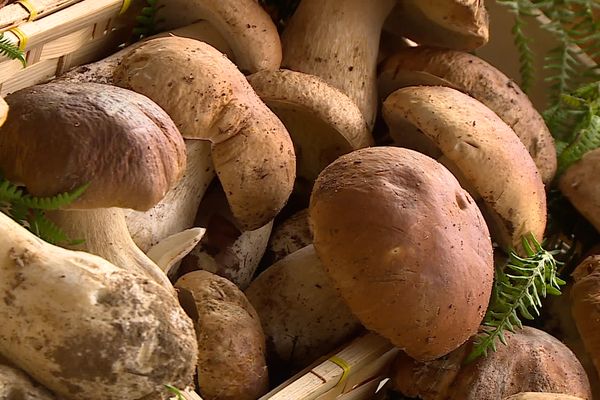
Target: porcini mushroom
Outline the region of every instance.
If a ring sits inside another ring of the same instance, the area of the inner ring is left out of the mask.
[[[71,400],[166,399],[165,382],[178,387],[185,387],[192,383],[197,354],[197,346],[193,324],[171,292],[143,274],[114,265],[99,257],[83,252],[76,252],[51,245],[41,240],[0,212],[0,287],[4,300],[0,302],[0,354],[63,399]]]
[[[578,211],[600,232],[600,176],[598,172],[600,169],[600,149],[596,149],[585,153],[580,160],[569,167],[559,178],[559,187],[561,191],[569,200]]]
[[[115,72],[114,83],[146,95],[162,107],[173,119],[183,136],[188,139],[211,140],[213,165],[226,194],[233,214],[244,230],[253,230],[265,225],[276,216],[286,202],[292,190],[295,174],[295,158],[290,137],[282,123],[257,96],[245,78],[229,60],[211,46],[196,40],[174,37],[167,37],[147,41],[125,56]]]
[[[489,39],[489,17],[483,0],[448,0],[440,2],[439,0],[404,0],[398,2],[385,23],[385,29],[410,39],[419,44],[462,50],[474,50],[486,44]]]
[[[445,357],[429,362],[417,362],[402,354],[398,356],[394,364],[392,374],[393,388],[406,396],[415,397],[425,400],[466,400],[501,399],[522,392],[545,392],[572,395],[587,400],[592,400],[589,383],[585,372],[574,354],[560,341],[543,331],[529,327],[525,327],[515,333],[506,332],[507,345],[500,345],[496,352],[490,352],[486,357],[467,364],[463,362],[470,351],[471,341]]]
[[[361,112],[350,98],[318,77],[288,70],[278,70],[276,71],[263,71],[249,76],[248,80],[261,99],[278,117],[284,124],[291,137],[295,149],[297,167],[295,193],[301,192],[308,198],[314,181],[321,171],[338,157],[354,150],[372,145],[373,140]]]
[[[4,99],[0,97],[0,126],[2,126],[6,120],[8,113],[8,106]]]
[[[7,101],[14,111],[0,130],[0,172],[11,181],[24,184],[29,192],[37,196],[50,196],[90,184],[84,194],[64,210],[49,214],[73,239],[85,239],[85,244],[75,247],[103,257],[119,267],[141,270],[168,288],[173,288],[166,276],[132,241],[121,209],[116,207],[147,210],[160,200],[181,177],[186,161],[184,142],[176,127],[165,112],[147,98],[124,89],[106,85],[87,83],[74,84],[62,82],[35,86],[18,91],[8,96]]]
[[[383,99],[399,88],[418,85],[445,86],[459,90],[478,100],[497,114],[515,133],[523,143],[534,160],[543,180],[547,184],[551,182],[556,171],[557,161],[554,141],[543,119],[524,92],[509,78],[496,68],[476,56],[465,52],[420,46],[399,50],[381,64],[378,80],[379,95]]]
[[[232,282],[206,271],[196,271],[185,275],[177,281],[176,287],[187,291],[192,295],[196,308],[196,326],[199,352],[198,363],[198,385],[203,398],[207,400],[255,400],[268,390],[268,373],[265,358],[265,338],[258,315],[246,297]]]
[[[35,382],[21,370],[12,366],[0,363],[0,398],[10,400],[16,399],[25,400],[54,400],[57,398],[45,388]]]
[[[362,0],[302,0],[287,25],[282,35],[283,58],[282,67],[288,69],[318,76],[347,95],[356,103],[369,127],[373,127],[377,106],[376,83],[376,64],[380,33],[385,19],[396,3],[395,0],[366,1]]]
[[[309,219],[316,251],[338,292],[365,327],[384,337],[416,359],[429,360],[445,355],[459,346],[477,331],[488,306],[494,273],[491,242],[486,224],[474,201],[447,169],[433,159],[411,150],[391,147],[375,147],[359,150],[339,158],[322,172],[317,180],[310,200]]]
[[[280,67],[282,53],[279,35],[276,27],[269,15],[256,0],[162,0],[165,6],[158,9],[157,18],[166,20],[166,28],[172,28],[178,25],[191,23],[200,20],[206,20],[221,34],[233,51],[236,65],[246,73],[252,73],[263,70],[274,70]]]
[[[328,353],[348,339],[360,328],[360,324],[336,292],[312,246],[308,246],[293,253],[270,266],[253,281],[245,293],[259,315],[266,337],[269,356],[269,364],[288,369],[303,368],[321,356]]]
[[[269,241],[265,258],[272,264],[292,253],[311,244],[312,238],[308,221],[308,209],[304,209],[294,214],[285,220],[274,229]]]
[[[568,395],[552,393],[532,392],[524,392],[506,398],[503,400],[585,400],[583,398]]]
[[[451,88],[436,86],[405,87],[392,93],[384,102],[383,115],[393,137],[400,146],[416,149],[432,157],[437,158],[453,172],[476,201],[482,199],[481,207],[495,241],[507,249],[520,249],[522,236],[531,233],[541,242],[546,224],[546,205],[545,188],[533,160],[515,133],[492,111],[476,100],[463,93]]]

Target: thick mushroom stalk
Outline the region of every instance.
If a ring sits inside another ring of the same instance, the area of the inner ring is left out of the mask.
[[[197,351],[195,335],[192,322],[169,291],[145,275],[118,267],[97,256],[82,252],[74,252],[51,245],[39,239],[5,215],[0,212],[0,289],[5,299],[0,304],[0,354],[64,399],[106,400],[151,398],[165,399],[164,381],[182,388],[192,382]]]
[[[37,196],[51,196],[89,184],[84,194],[66,208],[77,211],[57,211],[51,216],[70,233],[72,238],[86,240],[80,249],[99,255],[123,268],[143,271],[171,290],[172,286],[160,268],[144,255],[131,239],[121,209],[108,209],[114,207],[147,210],[159,201],[181,177],[186,161],[184,142],[176,127],[165,112],[147,98],[121,88],[98,84],[76,84],[63,82],[36,86],[16,92],[6,98],[15,112],[0,130],[0,170],[10,181],[24,184],[31,193]]]
[[[357,104],[370,128],[374,123],[377,105],[376,84],[376,65],[380,34],[385,19],[395,4],[396,0],[378,0],[374,1],[356,0],[303,0],[288,23],[282,37],[283,55],[282,67],[318,76],[347,95]]]
[[[276,216],[287,201],[294,183],[296,166],[293,144],[283,124],[258,97],[244,76],[225,56],[210,46],[200,41],[175,37],[168,37],[151,40],[141,45],[126,56],[115,72],[114,80],[116,84],[146,95],[158,104],[169,114],[185,138],[209,140],[212,144],[212,157],[214,168],[223,187],[233,214],[244,230],[253,230],[265,225]]]

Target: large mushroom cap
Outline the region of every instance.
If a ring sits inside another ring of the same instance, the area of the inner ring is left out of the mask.
[[[541,242],[546,223],[546,207],[545,188],[533,160],[517,136],[495,113],[473,98],[454,89],[435,86],[401,88],[389,96],[384,103],[383,114],[394,138],[402,146],[418,149],[435,158],[442,156],[443,163],[454,172],[464,188],[468,188],[475,199],[483,199],[483,209],[495,240],[506,248],[521,248],[522,236],[530,232]]]
[[[75,84],[65,82],[33,86],[11,94],[6,99],[12,111],[4,126],[0,130],[0,172],[11,181],[24,184],[31,193],[37,196],[51,196],[61,192],[70,191],[87,183],[91,184],[82,197],[69,207],[76,208],[93,208],[118,207],[145,210],[157,203],[180,178],[186,165],[186,151],[182,137],[168,115],[148,98],[127,90],[107,85],[89,83]]]
[[[569,167],[560,178],[559,183],[559,187],[561,191],[581,214],[600,232],[600,149],[596,149],[587,153],[577,162]]]
[[[315,183],[309,209],[310,224],[314,235],[314,246],[327,272],[351,310],[367,328],[383,336],[415,358],[423,360],[435,359],[455,349],[476,332],[487,308],[493,277],[492,247],[487,226],[473,199],[462,189],[453,175],[440,164],[426,156],[411,150],[391,147],[376,147],[359,150],[341,157],[324,170]]]
[[[399,1],[387,20],[385,28],[408,38],[420,44],[463,50],[473,50],[486,44],[489,39],[489,17],[483,0],[404,0]]]
[[[497,114],[505,123],[511,127],[525,146],[534,160],[543,180],[546,184],[551,182],[556,171],[557,162],[556,151],[553,139],[543,119],[524,92],[509,78],[500,71],[480,58],[465,52],[420,46],[400,50],[384,62],[379,73],[379,92],[381,97],[385,98],[394,91],[405,86],[430,85],[448,86],[461,91],[478,100]]]

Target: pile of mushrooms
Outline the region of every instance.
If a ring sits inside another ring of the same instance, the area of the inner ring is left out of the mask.
[[[400,351],[390,372],[392,390],[421,400],[464,399],[592,399],[590,378],[573,352],[557,338],[529,326],[506,335],[507,344],[470,364],[464,364],[490,304],[497,257],[509,248],[524,256],[521,238],[528,233],[541,242],[546,231],[547,189],[557,173],[554,141],[538,111],[511,78],[471,53],[489,41],[489,17],[482,1],[364,0],[302,0],[281,32],[257,0],[165,0],[158,10],[163,32],[129,45],[105,59],[73,69],[49,82],[17,91],[0,100],[0,175],[37,197],[50,197],[85,186],[85,192],[67,207],[45,213],[58,229],[81,242],[50,245],[0,211],[0,318],[0,394],[8,399],[165,400],[174,396],[166,387],[195,391],[206,400],[257,400],[283,381],[367,331],[376,333]],[[569,301],[582,342],[599,371],[600,256],[593,256],[576,269]],[[561,191],[583,215],[600,231],[600,151],[590,152],[559,177]]]

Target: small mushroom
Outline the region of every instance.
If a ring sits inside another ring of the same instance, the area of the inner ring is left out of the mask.
[[[482,200],[481,207],[494,240],[507,249],[513,248],[520,249],[522,236],[531,233],[541,242],[546,224],[546,201],[544,185],[533,160],[515,133],[492,111],[478,101],[452,88],[436,86],[405,87],[392,93],[384,102],[383,116],[397,144],[420,151],[439,160],[450,169],[475,200]]]
[[[276,365],[271,369],[286,368],[303,368],[321,356],[330,352],[343,343],[360,329],[360,324],[336,292],[312,246],[307,246],[278,261],[257,277],[245,292],[260,317],[266,337],[269,356],[269,365]]]
[[[45,388],[34,381],[22,371],[15,367],[0,363],[0,399],[11,400],[54,400],[57,398]]]
[[[428,45],[467,51],[476,49],[486,44],[489,39],[489,17],[483,0],[404,0],[398,2],[385,23],[385,29],[408,38],[421,45]]]
[[[171,28],[205,19],[216,29],[227,42],[233,52],[236,65],[246,73],[252,73],[263,70],[274,70],[280,67],[282,53],[279,35],[276,27],[269,15],[256,0],[161,0],[159,4],[157,18],[166,20],[166,27]],[[161,2],[165,7],[160,7]]]
[[[431,158],[411,150],[392,147],[375,147],[359,150],[339,158],[322,172],[316,182],[310,201],[309,218],[316,251],[334,285],[350,308],[366,328],[384,337],[416,359],[431,360],[446,354],[455,349],[476,333],[486,311],[491,293],[494,272],[491,242],[487,226],[475,202],[447,169]]]
[[[369,128],[373,128],[377,106],[376,81],[376,64],[381,30],[385,19],[396,3],[396,0],[379,0],[375,1],[355,0],[302,0],[288,23],[282,35],[283,56],[282,67],[288,69],[318,76],[350,97],[360,109]]]
[[[354,150],[372,145],[373,140],[361,112],[350,98],[318,77],[288,70],[278,70],[276,71],[262,71],[247,77],[250,83],[263,102],[275,113],[285,126],[293,141],[297,164],[296,181],[296,192],[302,192],[308,199],[314,181],[323,168],[340,156]]]
[[[402,87],[419,85],[446,86],[459,90],[476,99],[496,113],[515,133],[523,143],[534,160],[543,180],[547,184],[551,182],[556,171],[557,161],[554,141],[543,119],[524,92],[509,78],[496,68],[476,56],[465,52],[420,46],[399,50],[381,65],[378,81],[380,97],[384,99],[394,91]]]
[[[292,253],[302,248],[312,244],[312,234],[310,230],[308,218],[308,209],[304,209],[294,214],[280,224],[274,229],[269,241],[265,257],[272,264]]]
[[[600,232],[600,176],[598,172],[600,169],[600,149],[596,149],[586,153],[579,161],[569,167],[559,178],[559,187],[561,191],[569,200],[578,211]]]
[[[13,182],[24,184],[31,193],[37,196],[50,196],[90,184],[82,196],[63,210],[47,214],[74,239],[85,239],[84,244],[70,247],[96,254],[123,268],[141,270],[171,290],[172,286],[163,272],[132,241],[121,209],[116,207],[147,210],[160,200],[181,177],[186,161],[184,142],[176,127],[165,112],[147,98],[124,89],[106,85],[87,83],[76,84],[63,82],[35,86],[18,91],[8,96],[7,101],[14,112],[0,130],[0,172]]]
[[[192,295],[196,309],[194,313],[198,342],[198,384],[201,395],[206,400],[255,400],[268,390],[268,373],[265,358],[265,338],[258,315],[246,297],[232,282],[206,271],[196,271],[185,275],[177,281],[176,288],[185,290]]]
[[[423,400],[467,400],[500,399],[523,392],[542,392],[557,393],[575,396],[585,400],[592,400],[588,379],[584,370],[573,353],[560,341],[543,331],[529,327],[525,327],[515,333],[505,332],[507,344],[499,346],[496,352],[491,352],[486,356],[466,365],[464,361],[471,348],[471,341],[444,357],[430,362],[418,362],[401,353],[395,361],[392,374],[393,389],[409,397],[418,397]]]
[[[244,230],[252,230],[262,227],[275,217],[287,201],[292,190],[296,168],[292,142],[287,131],[281,122],[257,96],[246,79],[228,59],[212,47],[202,42],[185,38],[168,37],[150,40],[144,43],[125,56],[115,72],[115,84],[144,94],[161,106],[173,119],[183,136],[188,139],[211,140],[213,165],[227,196],[228,201],[234,216]]]

